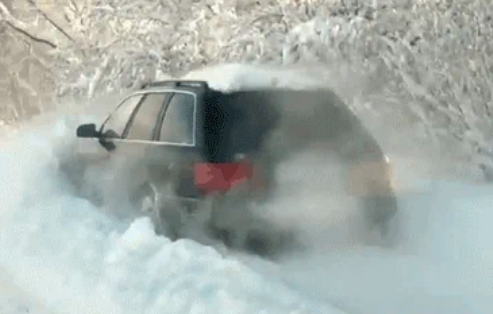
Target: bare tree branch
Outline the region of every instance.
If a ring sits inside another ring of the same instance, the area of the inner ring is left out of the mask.
[[[10,28],[27,37],[32,41],[47,45],[55,50],[57,47],[57,45],[51,41],[38,35],[34,34],[27,29],[31,28],[23,22],[13,17],[12,15],[5,5],[0,1],[0,13],[2,13],[6,23]]]
[[[31,5],[35,7],[38,12],[56,29],[62,34],[69,40],[72,42],[76,42],[75,41],[71,35],[70,35],[60,26],[51,18],[32,0],[27,0]]]
[[[57,47],[57,45],[46,39],[38,37],[30,33],[26,30],[14,24],[10,21],[6,21],[7,25],[11,27],[13,29],[32,40],[32,41],[47,45],[54,49],[58,48]]]

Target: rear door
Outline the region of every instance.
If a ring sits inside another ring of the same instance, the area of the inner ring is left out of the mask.
[[[195,163],[203,160],[203,119],[204,105],[203,101],[204,97],[202,90],[195,90],[192,92],[185,90],[174,91],[158,120],[157,130],[155,139],[158,144],[157,149],[152,151],[152,159],[159,158],[165,158],[168,163],[168,175],[176,192],[183,197],[193,197],[197,196],[194,186],[194,167]],[[154,169],[153,174],[159,173],[159,169]]]

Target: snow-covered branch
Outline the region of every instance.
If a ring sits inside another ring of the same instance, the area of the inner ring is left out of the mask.
[[[35,1],[31,0],[27,0],[32,6],[36,8],[37,12],[51,25],[59,32],[69,40],[72,42],[76,42],[75,41],[72,37],[72,36],[67,33],[64,28],[63,28],[51,18],[50,17],[47,13],[38,6]]]
[[[57,45],[50,39],[46,38],[42,35],[37,33],[36,29],[37,27],[33,25],[29,25],[20,20],[16,19],[2,2],[0,2],[0,16],[5,23],[14,30],[27,37],[31,40],[35,42],[41,43],[47,45],[51,48],[57,48]]]

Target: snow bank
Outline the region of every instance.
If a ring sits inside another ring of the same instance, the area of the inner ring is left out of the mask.
[[[12,314],[33,312],[39,314],[50,314],[50,312],[44,307],[42,303],[19,287],[7,273],[4,269],[0,268],[0,313],[5,314]]]
[[[147,218],[138,219],[129,225],[115,221],[85,200],[77,198],[58,168],[59,159],[69,156],[67,150],[73,137],[71,124],[61,120],[53,125],[32,133],[22,133],[15,140],[2,146],[0,153],[0,163],[3,183],[0,197],[3,206],[0,212],[0,264],[26,292],[44,301],[44,306],[55,313],[259,313],[266,310],[270,313],[343,313],[324,303],[308,299],[267,273],[261,274],[235,258],[224,257],[213,249],[185,240],[172,243],[166,238],[156,236]]]
[[[364,247],[341,240],[344,245],[292,255],[276,264],[248,256],[229,254],[186,240],[174,242],[154,234],[148,220],[141,218],[129,223],[112,219],[104,208],[97,208],[86,200],[78,198],[59,169],[60,161],[69,158],[74,139],[74,123],[80,118],[65,117],[45,125],[22,131],[0,146],[1,199],[0,222],[0,271],[9,274],[26,295],[43,301],[42,307],[52,313],[90,314],[101,313],[168,313],[172,314],[191,313],[318,313],[411,314],[422,313],[445,314],[488,314],[493,312],[493,256],[490,241],[493,235],[490,226],[493,222],[493,189],[454,182],[424,181],[409,181],[411,169],[399,168],[398,176],[407,186],[400,196],[401,210],[397,219],[401,238],[396,248],[386,250],[374,247]],[[231,77],[244,77],[243,82],[258,83],[256,72],[245,67]],[[273,71],[272,75],[284,85],[304,77]],[[319,239],[335,235],[329,230],[316,228]],[[314,228],[312,219],[303,219],[306,228]],[[316,199],[305,193],[304,200],[317,203]],[[0,309],[7,308],[8,302],[0,298]],[[299,202],[299,213],[303,216],[303,202]],[[21,313],[23,309],[13,309],[13,313]]]

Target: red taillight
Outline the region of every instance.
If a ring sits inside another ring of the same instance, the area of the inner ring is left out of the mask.
[[[246,162],[242,162],[240,163],[199,163],[195,164],[194,170],[195,184],[198,189],[206,193],[216,191],[226,191],[231,189],[235,185],[251,179],[253,175],[253,165]]]

